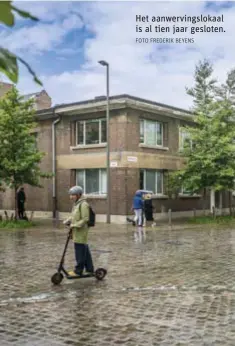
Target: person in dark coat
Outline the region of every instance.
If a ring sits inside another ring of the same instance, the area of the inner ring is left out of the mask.
[[[143,211],[145,221],[154,221],[153,215],[153,211],[152,198],[151,194],[147,194],[144,196]],[[144,223],[145,225],[145,222]]]
[[[17,194],[17,201],[18,215],[19,219],[24,219],[25,215],[25,204],[26,198],[23,186],[22,189],[21,187]]]

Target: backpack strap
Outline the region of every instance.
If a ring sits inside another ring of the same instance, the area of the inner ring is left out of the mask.
[[[79,204],[78,209],[79,207],[80,215],[81,213],[81,206],[83,202],[82,200]],[[82,215],[81,216],[82,218]],[[89,223],[89,220],[88,221]]]

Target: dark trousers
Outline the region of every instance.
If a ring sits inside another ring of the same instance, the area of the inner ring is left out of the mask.
[[[23,219],[24,217],[25,210],[24,207],[24,203],[19,203],[18,206],[18,215],[19,219]]]
[[[94,268],[92,259],[90,251],[88,244],[86,244],[74,243],[75,252],[75,256],[77,264],[76,263],[75,272],[76,274],[81,275],[84,269],[85,268],[87,272],[94,272]]]

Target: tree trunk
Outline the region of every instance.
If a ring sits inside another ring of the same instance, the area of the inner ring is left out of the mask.
[[[17,201],[17,187],[15,187],[15,220],[19,219],[18,218],[18,214]]]
[[[202,200],[203,208],[203,216],[207,215],[206,214],[206,196],[207,198],[206,193],[206,189],[203,189],[203,202]]]
[[[223,213],[223,192],[221,191],[219,191],[219,214],[222,215]]]
[[[229,213],[231,217],[232,215],[232,193],[233,192],[229,191]]]
[[[210,210],[211,214],[213,214],[215,209],[215,192],[212,188],[210,191]]]

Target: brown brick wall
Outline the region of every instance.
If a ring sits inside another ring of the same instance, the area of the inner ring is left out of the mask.
[[[161,115],[148,113],[135,110],[130,110],[129,108],[128,113],[128,120],[131,124],[128,130],[128,150],[137,150],[141,152],[150,153],[163,153],[162,149],[139,147],[140,141],[140,118],[159,121],[163,123],[164,130],[163,135],[163,142],[165,147],[169,148],[169,150],[164,151],[164,155],[172,155],[178,154],[179,140],[179,126],[183,124],[190,124],[182,120],[180,120]]]
[[[203,204],[201,198],[191,198],[181,197],[183,198],[173,199],[154,199],[153,201],[153,205],[155,209],[155,212],[168,211],[170,208],[173,212],[184,211],[189,211],[194,209],[194,208],[199,210],[202,209]],[[207,203],[206,207],[209,208],[209,203]]]
[[[169,155],[177,155],[178,147],[178,126],[184,122],[178,120],[151,114],[143,114],[139,111],[125,109],[119,111],[111,112],[110,127],[110,150],[121,155],[123,151],[138,152],[151,153]],[[121,167],[111,168],[111,214],[116,215],[126,215],[131,213],[132,200],[136,190],[140,188],[139,183],[139,166],[134,167]],[[79,154],[105,152],[107,148],[87,148],[75,150],[71,150],[70,146],[75,146],[74,130],[73,126],[75,120],[90,118],[105,117],[105,112],[99,112],[98,115],[94,114],[81,115],[77,116],[63,116],[61,122],[56,125],[56,147],[57,155],[67,155],[76,154],[79,160]],[[165,144],[170,150],[165,152],[149,148],[139,148],[139,116],[151,119],[157,119],[166,123],[164,138]],[[26,208],[31,210],[52,211],[52,179],[48,179],[43,181],[44,188],[40,189],[30,187],[26,187],[26,193],[28,202]],[[71,203],[67,192],[70,187],[75,184],[75,178],[74,171],[69,169],[63,169],[59,167],[57,170],[57,204],[59,212],[69,212],[71,209]],[[39,121],[38,132],[38,148],[46,153],[41,165],[43,171],[52,172],[52,141],[51,120]],[[198,209],[202,209],[202,200],[199,198],[180,198],[176,200],[166,199],[155,199],[153,203],[157,211],[172,209],[172,211],[177,211]],[[99,198],[95,197],[88,200],[97,214],[105,214],[107,209],[107,202],[106,198]],[[0,193],[0,207],[4,209],[12,209],[14,206],[14,195],[9,189],[6,193]],[[228,197],[224,196],[224,206],[228,207]],[[92,154],[86,157],[92,161]],[[209,208],[209,198],[206,207]],[[86,168],[85,160],[84,162],[84,168]]]
[[[51,97],[49,96],[45,90],[42,90],[37,96],[35,100],[37,110],[47,109],[51,107],[52,103]],[[13,84],[6,83],[0,82],[0,98],[7,92],[12,88]]]
[[[69,170],[59,170],[61,169],[57,170],[57,177],[56,175],[57,182],[57,206],[59,211],[64,212],[69,212],[71,208],[71,203],[69,199],[68,191],[71,186],[74,185],[71,180],[71,171]]]
[[[28,209],[35,210],[45,211],[52,210],[52,178],[47,179],[42,179],[41,181],[44,188],[33,188],[29,186],[26,186],[26,192],[30,205],[28,205]],[[45,155],[42,160],[41,165],[41,170],[44,172],[52,173],[52,133],[51,120],[47,120],[39,123],[38,131],[37,136],[37,144],[39,150],[45,153]]]
[[[47,94],[45,90],[44,90],[37,96],[36,100],[36,104],[37,110],[47,109],[51,107],[52,103],[50,96]]]
[[[12,87],[13,86],[12,84],[0,82],[0,98],[6,94]]]
[[[203,209],[203,205],[204,203],[202,197],[187,197],[183,196],[185,197],[179,197],[176,199],[161,199],[161,198],[153,200],[153,205],[155,209],[155,212],[160,212],[164,209],[167,212],[170,208],[173,212],[184,211],[193,211],[193,209],[201,210]],[[225,192],[223,192],[223,208],[229,208],[229,194]],[[205,205],[205,209],[210,209],[210,194],[208,190]],[[216,197],[216,202],[215,204],[216,208],[219,208],[219,201]]]

